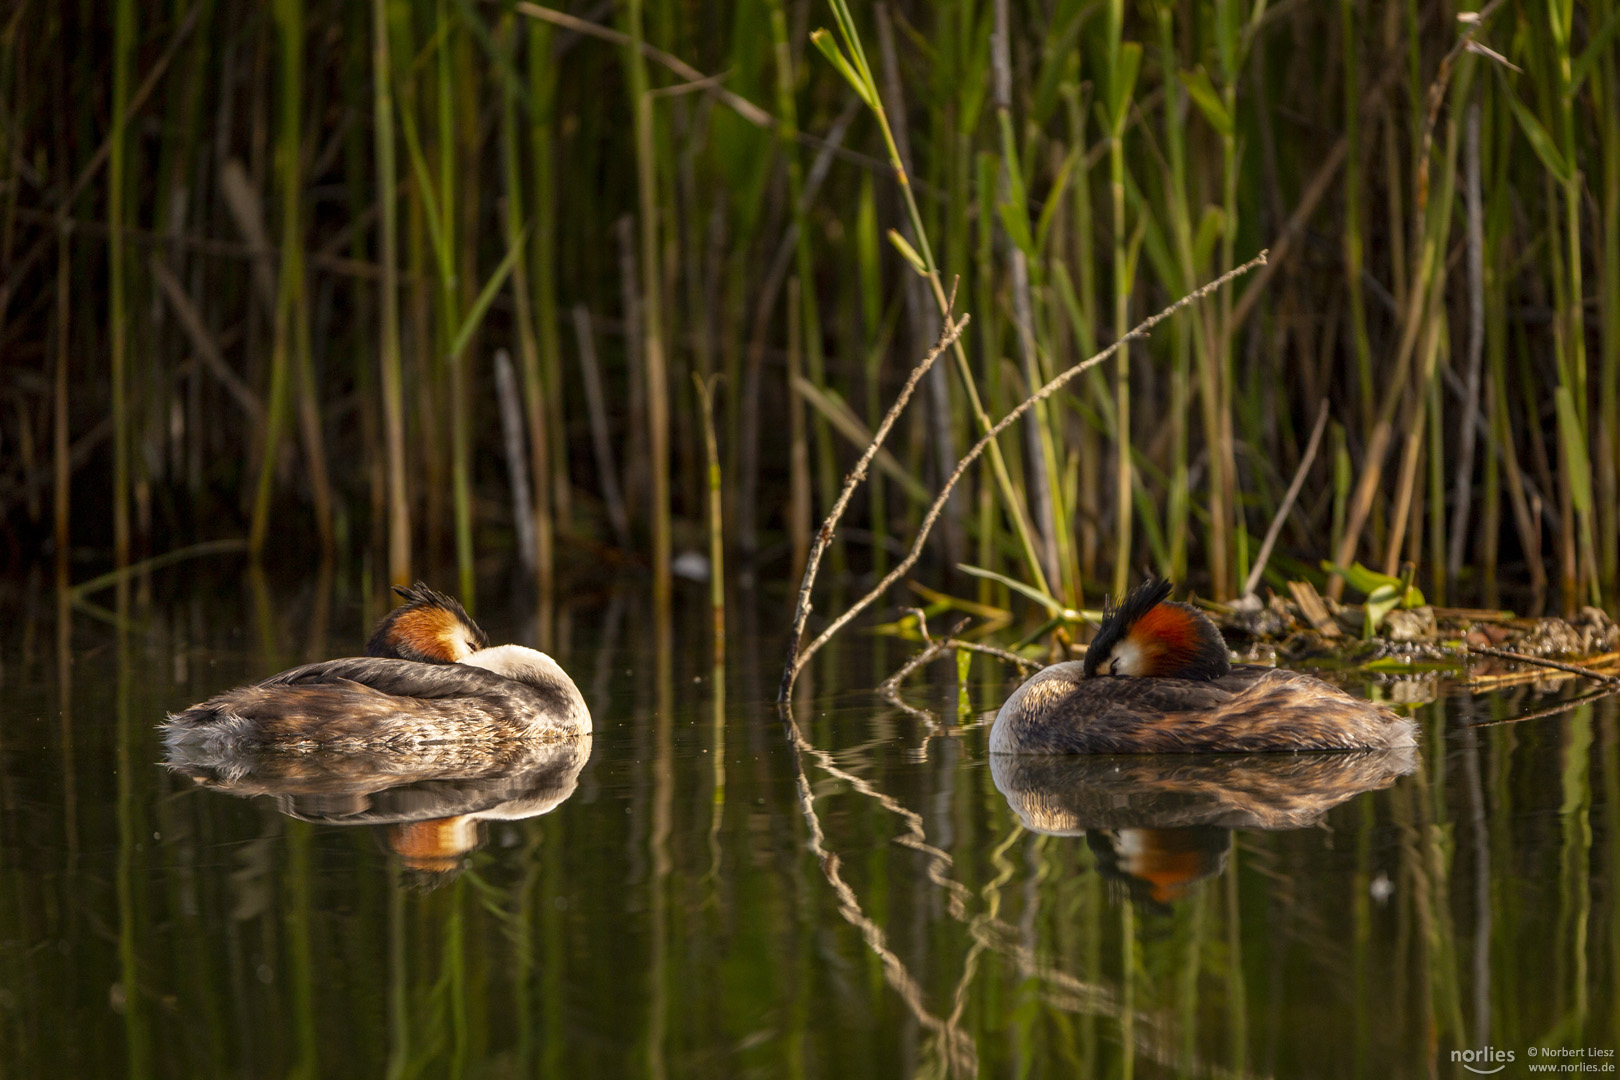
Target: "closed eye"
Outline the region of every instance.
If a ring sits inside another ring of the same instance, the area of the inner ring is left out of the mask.
[[[1111,676],[1118,675],[1117,666],[1119,662],[1118,656],[1111,658],[1108,670],[1108,674]]]

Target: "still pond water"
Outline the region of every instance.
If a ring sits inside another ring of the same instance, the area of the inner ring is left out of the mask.
[[[179,598],[130,597],[121,635],[104,610],[72,613],[64,652],[52,594],[17,600],[0,656],[0,1077],[331,1077],[1468,1076],[1452,1053],[1522,1076],[1551,1049],[1585,1050],[1588,1069],[1612,1072],[1620,998],[1620,739],[1615,698],[1532,717],[1584,692],[1570,681],[1514,685],[1480,697],[1428,681],[1401,687],[1425,733],[1419,754],[1387,758],[1080,761],[1019,768],[988,760],[985,718],[1012,686],[999,669],[976,663],[964,688],[946,663],[908,689],[909,712],[867,693],[911,648],[850,633],[803,682],[790,724],[771,705],[780,661],[780,620],[736,618],[721,696],[699,603],[661,657],[640,596],[606,597],[559,611],[550,646],[584,691],[598,730],[588,746],[434,776],[399,763],[330,761],[201,778],[166,766],[155,726],[167,712],[301,661],[359,653],[377,608],[314,586],[289,590],[226,581]],[[478,614],[495,641],[537,642],[535,623],[485,606]],[[1361,682],[1351,689],[1390,697],[1397,688]]]

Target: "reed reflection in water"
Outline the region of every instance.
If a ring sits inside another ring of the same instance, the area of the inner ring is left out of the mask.
[[[786,726],[771,704],[779,660],[753,614],[737,609],[722,700],[703,644],[660,652],[638,599],[558,609],[553,655],[580,680],[600,730],[560,757],[416,769],[408,762],[254,760],[222,772],[165,761],[155,724],[165,713],[308,656],[312,597],[299,593],[255,618],[251,591],[121,603],[126,630],[76,615],[67,635],[74,663],[58,664],[55,604],[19,604],[0,706],[0,1032],[17,1075],[282,1076],[1430,1075],[1460,1047],[1613,1044],[1620,977],[1620,780],[1614,697],[1517,722],[1578,693],[1568,682],[1519,685],[1482,698],[1449,691],[1414,711],[1424,731],[1416,757],[1225,759],[1195,771],[1170,762],[997,762],[986,754],[981,714],[1007,693],[1007,683],[929,684],[914,694],[941,709],[939,722],[877,704],[868,692],[894,658],[850,647],[817,659]],[[484,844],[454,853],[455,875],[414,871],[413,822],[446,820],[440,850],[467,843],[472,819]],[[1121,855],[1171,858],[1154,871],[1188,870],[1184,889],[1116,888],[1103,874]],[[333,601],[321,655],[355,652],[377,611]],[[505,641],[530,638],[496,613],[488,627]]]

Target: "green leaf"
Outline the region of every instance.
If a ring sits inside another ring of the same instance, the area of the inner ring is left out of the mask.
[[[877,105],[869,87],[843,53],[838,44],[826,29],[819,28],[811,34],[812,42],[845,78],[869,108],[876,109]]]
[[[1052,187],[1043,206],[1036,228],[1035,241],[1035,252],[1044,251],[1049,230],[1069,181],[1074,166],[1078,160],[1081,148],[1077,146],[1070,150],[1054,179]]]
[[[1009,236],[1026,256],[1034,257],[1034,248],[1027,215],[1027,194],[1023,178],[1021,163],[1017,154],[1010,115],[1006,110],[998,110],[998,125],[1000,130],[1002,153],[1000,164],[1006,179],[1005,199],[998,203],[998,213]]]
[[[893,622],[875,625],[871,628],[871,632],[878,635],[897,637],[903,640],[922,641],[918,617],[914,614],[909,612]],[[926,616],[931,617],[946,609],[936,607],[923,607]]]
[[[424,201],[431,242],[435,252],[435,257],[443,263],[449,256],[445,253],[437,202],[434,193],[434,183],[421,145],[412,110],[408,107],[397,108],[413,170],[416,176],[419,192]]]
[[[1195,269],[1209,266],[1216,244],[1225,233],[1225,212],[1223,207],[1210,203],[1205,209],[1199,222],[1193,243],[1194,263]]]
[[[1128,241],[1127,248],[1127,257],[1124,275],[1126,282],[1135,282],[1139,258],[1145,233],[1146,221],[1146,215],[1138,216],[1137,224]]]
[[[1142,60],[1142,45],[1138,42],[1124,42],[1120,48],[1118,66],[1109,74],[1112,93],[1110,101],[1110,132],[1117,135],[1123,131]]]
[[[1560,183],[1568,184],[1571,178],[1570,168],[1548,132],[1526,106],[1509,89],[1508,99],[1519,125],[1537,156]]]
[[[1233,121],[1206,70],[1201,66],[1181,72],[1181,80],[1193,102],[1211,125],[1224,137],[1231,137],[1235,130]]]
[[[480,293],[456,334],[450,349],[450,356],[459,356],[479,325],[496,295],[514,266],[522,250],[531,227],[526,225],[522,231],[515,239],[505,256]]]
[[[1381,584],[1367,595],[1364,607],[1365,617],[1363,635],[1364,640],[1372,638],[1378,627],[1389,613],[1400,605],[1400,584],[1397,579],[1394,584]]]
[[[1031,258],[1035,257],[1034,241],[1030,232],[1027,216],[1022,205],[1008,201],[999,203],[997,207],[998,214],[1009,237],[1018,249]]]
[[[1077,292],[1063,260],[1053,260],[1050,269],[1052,282],[1064,311],[1068,317],[1072,331],[1083,355],[1088,356],[1096,352],[1095,327],[1082,308]]]
[[[1085,22],[1098,8],[1089,4],[1076,10],[1065,26],[1056,34],[1046,39],[1042,48],[1043,56],[1041,71],[1036,80],[1030,116],[1038,126],[1047,121],[1056,105],[1061,84],[1066,81],[1078,81],[1079,56],[1076,45]]]
[[[829,388],[818,388],[809,380],[801,376],[794,376],[792,388],[856,447],[863,448],[869,446],[873,440],[872,433],[843,399]],[[916,502],[926,506],[932,499],[932,493],[894,458],[887,448],[879,448],[873,459],[876,466],[894,481]]]
[[[1059,616],[1050,619],[1012,645],[1012,651],[1019,651],[1043,638],[1048,634],[1065,626],[1067,622]]]
[[[1620,9],[1611,13],[1600,30],[1590,36],[1587,46],[1573,66],[1568,90],[1572,94],[1577,91],[1596,62],[1603,57],[1620,27]]]
[[[1425,600],[1421,591],[1396,577],[1372,570],[1357,561],[1347,567],[1323,559],[1319,566],[1326,572],[1339,574],[1355,589],[1370,598],[1382,589],[1388,588],[1397,599],[1399,606],[1410,608],[1424,605]]]
[[[1593,498],[1587,442],[1582,431],[1572,394],[1568,386],[1561,386],[1555,389],[1555,403],[1559,430],[1571,491],[1573,506],[1577,512],[1586,515],[1592,512]]]
[[[1012,620],[1012,612],[1005,608],[980,603],[934,590],[913,580],[908,582],[908,586],[930,604],[942,611],[957,611],[986,620],[987,624],[999,624],[1004,625]]]
[[[897,230],[890,228],[887,232],[887,236],[890,242],[901,255],[908,261],[918,274],[924,277],[928,276],[928,270],[921,257],[912,246]]]
[[[1082,618],[1081,614],[1067,608],[1053,597],[1029,585],[993,571],[964,564],[958,564],[958,568],[967,574],[997,582],[1043,606],[1051,616],[1076,621]]]

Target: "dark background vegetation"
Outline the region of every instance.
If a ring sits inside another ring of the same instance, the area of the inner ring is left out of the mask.
[[[614,566],[642,566],[663,598],[672,553],[707,547],[702,392],[713,392],[726,550],[759,581],[795,581],[812,526],[941,318],[920,262],[973,318],[960,355],[937,364],[840,535],[836,568],[866,574],[912,533],[943,473],[990,419],[1165,304],[1268,247],[1273,261],[1066,388],[969,478],[936,535],[937,555],[1040,581],[1072,603],[1114,587],[1146,564],[1219,597],[1239,592],[1326,399],[1329,421],[1267,574],[1323,580],[1321,558],[1417,572],[1432,597],[1496,600],[1498,588],[1546,585],[1552,607],[1615,598],[1620,340],[1620,70],[1615,2],[1497,2],[1480,18],[1438,2],[1032,2],[595,4],[561,10],[474,0],[185,0],[83,4],[18,0],[0,25],[0,560],[15,575],[52,564],[63,582],[206,542],[254,549],[273,566],[335,555],[382,582],[458,564],[464,594],[480,572],[532,566],[542,591]],[[513,494],[511,463],[524,465],[528,510]],[[811,43],[820,27],[853,79]]]

